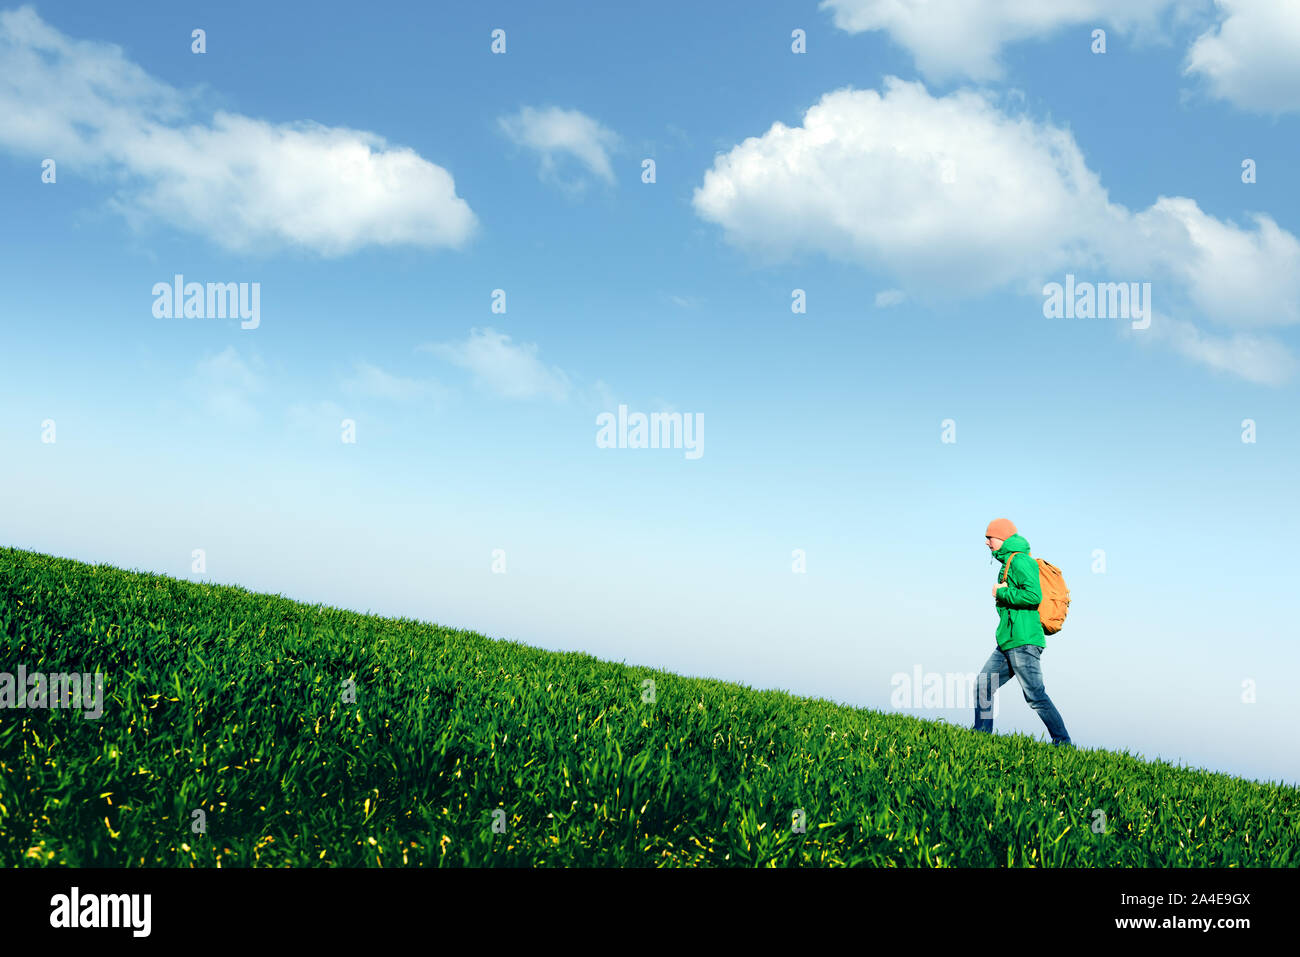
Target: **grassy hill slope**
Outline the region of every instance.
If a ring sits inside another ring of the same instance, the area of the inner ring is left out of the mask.
[[[103,717],[52,708],[0,709],[0,866],[338,866],[463,865],[1300,866],[1300,791],[1103,751],[1057,749],[1022,735],[988,736],[943,724],[527,647],[411,620],[362,615],[246,591],[85,564],[14,549],[0,549],[0,672],[101,672],[105,676]],[[804,831],[792,828],[796,810],[803,809]]]

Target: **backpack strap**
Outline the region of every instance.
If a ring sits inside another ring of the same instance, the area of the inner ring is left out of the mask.
[[[1014,552],[1008,557],[1003,569],[1003,575],[1000,581],[1007,583],[1009,586],[1009,571],[1012,561],[1016,555],[1021,554],[1018,552]]]

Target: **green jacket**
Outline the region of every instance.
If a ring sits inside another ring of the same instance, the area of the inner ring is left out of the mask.
[[[999,618],[995,637],[999,649],[1004,650],[1025,645],[1036,645],[1045,648],[1045,639],[1038,610],[1042,595],[1037,560],[1031,557],[1029,544],[1020,534],[1012,534],[992,556],[1004,564],[1011,553],[1018,552],[1008,571],[1008,586],[997,590],[995,604]],[[999,582],[1003,572],[999,569]]]

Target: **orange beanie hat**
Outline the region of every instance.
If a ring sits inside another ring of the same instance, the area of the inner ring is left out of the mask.
[[[996,538],[1004,540],[1017,533],[1016,526],[1009,519],[1003,518],[998,518],[989,523],[986,532],[986,537]]]

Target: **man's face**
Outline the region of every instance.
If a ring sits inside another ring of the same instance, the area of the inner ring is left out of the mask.
[[[991,551],[997,551],[1002,545],[1004,541],[1003,539],[986,536],[986,544]]]

